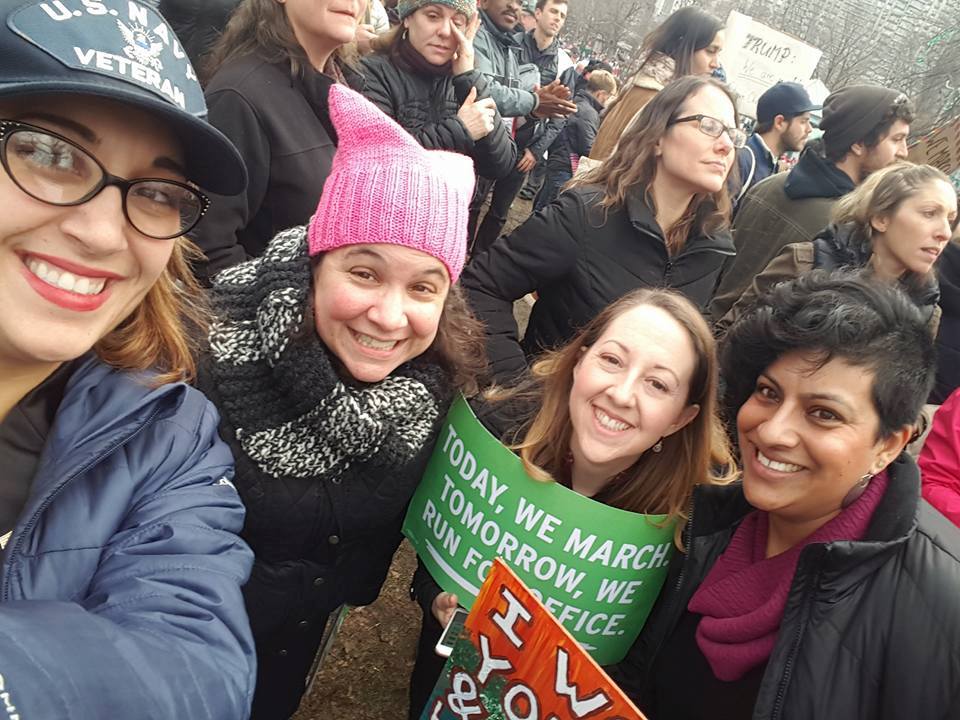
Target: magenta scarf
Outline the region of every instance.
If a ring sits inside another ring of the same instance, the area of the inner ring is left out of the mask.
[[[886,490],[888,479],[885,471],[873,478],[860,498],[797,545],[774,557],[765,558],[768,533],[768,514],[755,510],[741,522],[728,545],[693,596],[688,606],[689,611],[703,616],[697,627],[696,641],[717,679],[729,682],[739,679],[750,670],[766,662],[773,649],[800,553],[809,544],[862,539],[874,512]]]

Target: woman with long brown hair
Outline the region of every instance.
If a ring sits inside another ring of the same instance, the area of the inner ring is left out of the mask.
[[[196,232],[196,241],[208,258],[196,268],[205,283],[219,270],[260,255],[277,232],[306,223],[315,209],[324,182],[329,172],[337,141],[327,108],[327,94],[332,84],[343,83],[353,74],[354,38],[366,5],[366,0],[244,0],[234,12],[222,36],[212,50],[204,70],[210,122],[231,139],[244,158],[250,179],[246,192],[235,197],[216,197],[204,225]]]
[[[376,600],[400,538],[400,522],[421,477],[442,421],[457,390],[473,391],[482,362],[480,331],[455,283],[465,260],[468,208],[474,185],[472,162],[459,154],[422,149],[408,133],[354,91],[335,85],[330,92],[330,112],[340,140],[337,155],[311,223],[279,233],[260,257],[219,273],[211,290],[216,316],[198,384],[222,412],[221,430],[237,461],[236,483],[249,512],[243,533],[257,557],[244,594],[257,648],[258,674],[252,717],[256,720],[285,720],[296,711],[329,616],[343,605],[366,605]]]
[[[542,357],[533,366],[529,377],[513,389],[494,388],[473,405],[477,414],[490,430],[519,455],[528,474],[544,482],[558,482],[603,504],[642,514],[663,514],[678,522],[677,544],[693,488],[699,484],[728,482],[735,470],[725,434],[716,414],[717,375],[715,346],[711,331],[697,308],[677,292],[661,289],[642,289],[631,292],[602,311],[565,346]],[[432,653],[441,629],[456,607],[457,597],[441,590],[421,565],[414,580],[414,592],[425,614],[411,691],[411,717],[418,718],[443,662]]]
[[[610,302],[635,288],[665,286],[677,289],[702,308],[709,302],[724,260],[735,252],[727,227],[730,203],[725,181],[734,161],[734,149],[745,142],[732,96],[726,86],[712,79],[691,76],[675,81],[644,108],[639,122],[626,133],[617,153],[599,168],[574,179],[574,186],[508,236],[501,237],[489,251],[471,260],[462,280],[473,309],[487,325],[488,356],[495,376],[505,381],[525,370],[527,356],[563,344]],[[521,348],[512,311],[513,302],[534,291],[538,294]]]

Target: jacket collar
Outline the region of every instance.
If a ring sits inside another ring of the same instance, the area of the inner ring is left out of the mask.
[[[748,144],[757,155],[765,159],[765,161],[776,170],[777,160],[772,151],[767,145],[761,136],[757,133],[753,133],[748,140]]]
[[[585,85],[578,88],[575,93],[574,102],[579,98],[590,105],[595,110],[599,113],[599,112],[603,110],[603,104],[599,101],[589,92],[588,88]]]
[[[110,368],[90,352],[71,376],[35,474],[36,479],[22,517],[27,517],[36,512],[46,499],[62,483],[123,444],[150,421],[157,411],[176,403],[186,390],[184,383],[174,383],[152,388],[148,374],[127,373]]]
[[[801,563],[807,555],[820,555],[820,566],[823,572],[823,587],[838,592],[855,584],[870,573],[901,545],[907,541],[916,527],[921,488],[919,469],[909,455],[902,453],[887,469],[889,476],[888,487],[875,512],[863,539],[859,541],[841,541],[807,546],[801,555]],[[694,537],[701,538],[732,529],[753,509],[744,498],[741,481],[727,486],[697,486],[694,495],[694,510],[688,530],[692,530]]]
[[[528,32],[518,33],[518,38],[520,43],[525,46],[531,58],[539,58],[542,56],[558,56],[559,48],[559,41],[556,37],[552,43],[542,50],[538,46],[532,30]]]
[[[630,223],[641,232],[657,237],[661,242],[665,243],[665,236],[662,229],[659,225],[645,199],[645,194],[640,188],[632,188],[626,194],[625,207]],[[681,256],[695,249],[717,251],[732,255],[736,252],[732,237],[728,230],[722,229],[709,234],[704,234],[689,238],[683,249],[677,256]]]
[[[815,147],[808,147],[803,151],[797,164],[789,173],[785,181],[784,190],[788,198],[794,200],[808,198],[838,198],[852,191],[856,186],[848,175],[821,156]]]

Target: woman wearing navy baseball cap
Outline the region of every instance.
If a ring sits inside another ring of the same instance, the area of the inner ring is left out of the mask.
[[[251,552],[237,536],[245,513],[232,483],[233,461],[217,433],[217,413],[204,397],[183,383],[194,373],[193,339],[203,320],[198,287],[189,272],[186,234],[200,222],[209,202],[203,192],[238,193],[245,187],[245,166],[228,140],[206,123],[202,90],[178,40],[157,12],[129,0],[0,0],[0,304],[0,624],[0,685],[6,710],[24,718],[244,718],[248,714],[255,672],[252,640],[239,589],[251,570]]]

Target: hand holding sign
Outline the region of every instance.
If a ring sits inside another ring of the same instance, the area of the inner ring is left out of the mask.
[[[643,720],[643,715],[505,564],[497,559],[479,594],[462,636],[457,642],[430,700],[420,720],[467,720],[471,718],[498,717],[529,720],[560,718],[603,720]]]
[[[462,396],[454,403],[440,432],[440,439],[406,517],[404,529],[426,569],[446,592],[455,593],[463,607],[470,607],[495,558],[502,558],[528,585],[549,610],[603,665],[619,661],[636,638],[662,586],[671,554],[674,525],[661,516],[645,516],[610,507],[580,495],[556,483],[539,482],[527,476],[518,457],[499,442],[479,422]]]

